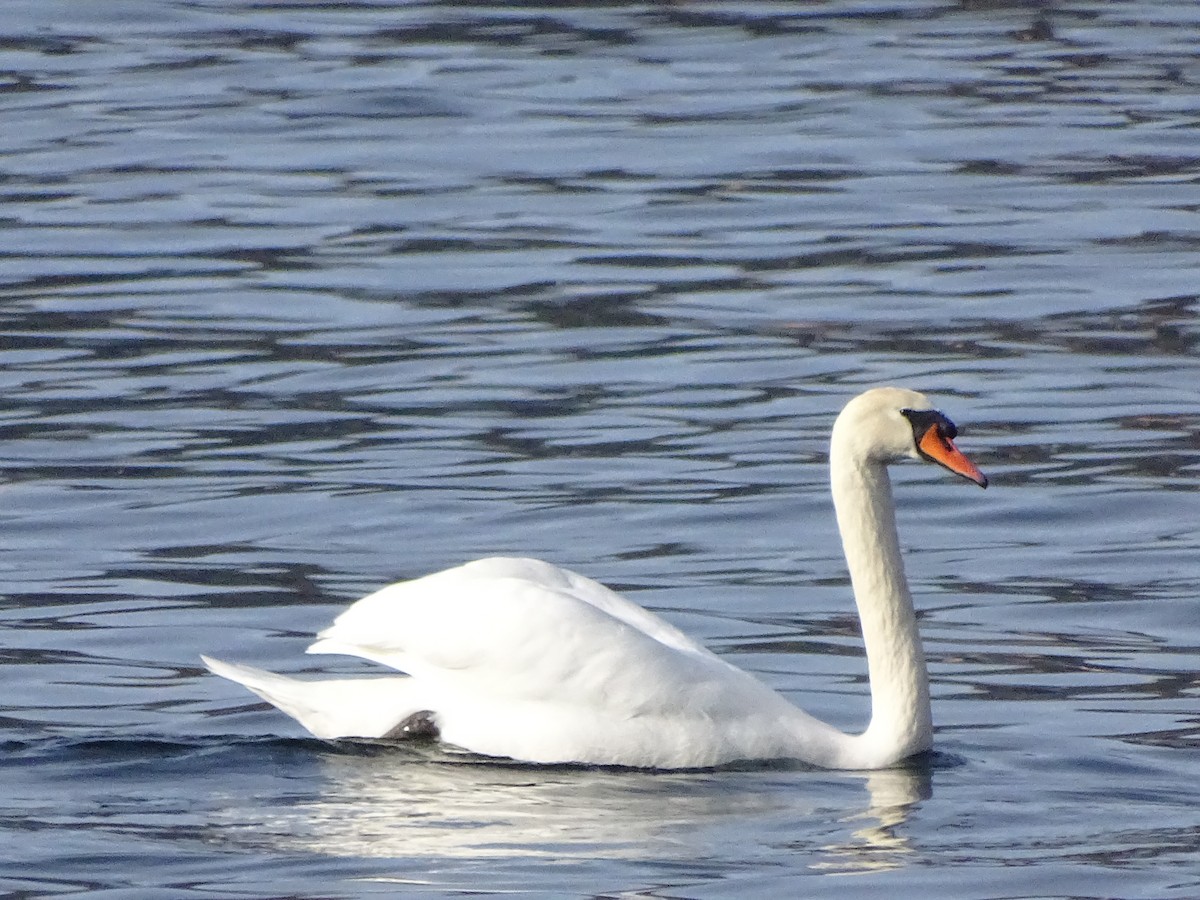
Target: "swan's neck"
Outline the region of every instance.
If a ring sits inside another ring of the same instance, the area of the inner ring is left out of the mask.
[[[847,454],[833,456],[831,475],[834,504],[860,620],[868,663],[873,713],[868,730],[856,740],[860,749],[874,765],[886,765],[932,746],[932,723],[927,672],[914,610],[900,553],[890,481],[884,463]]]

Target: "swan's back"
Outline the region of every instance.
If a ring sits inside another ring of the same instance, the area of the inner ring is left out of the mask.
[[[317,636],[323,640],[348,640],[368,646],[382,635],[401,639],[402,643],[421,644],[434,651],[431,638],[446,639],[436,652],[445,655],[447,666],[462,665],[453,658],[490,653],[491,639],[516,626],[528,640],[530,628],[556,624],[567,628],[591,620],[597,622],[616,621],[678,652],[716,659],[707,649],[670,624],[590,578],[534,558],[489,557],[409,581],[395,583],[357,601],[338,616],[333,624]],[[478,627],[481,617],[500,632],[491,632]],[[476,646],[469,634],[476,635],[482,646]]]

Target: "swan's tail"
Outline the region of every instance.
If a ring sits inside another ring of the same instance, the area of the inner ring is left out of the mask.
[[[201,656],[202,661],[213,673],[242,685],[296,720],[316,737],[330,739],[355,737],[370,738],[384,737],[409,716],[423,708],[417,698],[413,680],[406,676],[390,676],[317,680],[299,680],[247,666]]]

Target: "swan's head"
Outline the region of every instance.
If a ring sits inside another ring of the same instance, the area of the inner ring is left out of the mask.
[[[983,487],[987,487],[987,477],[952,443],[958,432],[952,421],[942,413],[922,393],[895,387],[879,387],[862,393],[847,404],[835,422],[831,443],[831,454],[848,455],[884,463],[910,458],[933,462]]]

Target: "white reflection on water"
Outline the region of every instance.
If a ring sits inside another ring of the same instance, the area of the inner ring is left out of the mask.
[[[680,860],[710,859],[739,844],[749,830],[759,834],[767,823],[783,849],[811,853],[814,868],[842,873],[896,868],[911,850],[902,830],[911,809],[931,793],[927,766],[869,773],[863,780],[866,797],[858,791],[859,776],[798,770],[651,773],[630,771],[422,761],[388,755],[372,757],[332,754],[323,758],[321,794],[277,805],[273,816],[264,818],[260,799],[239,810],[240,803],[226,806],[222,837],[236,844],[269,845],[272,849],[364,858],[470,858]],[[813,844],[799,847],[795,839],[815,832]]]
[[[845,841],[828,845],[823,848],[825,858],[814,863],[813,868],[842,873],[879,871],[898,868],[903,864],[905,856],[914,852],[909,839],[901,830],[915,805],[931,795],[931,786],[928,770],[904,768],[884,770],[867,773],[865,784],[869,799],[869,806],[861,812],[848,817],[844,821],[857,827]]]

